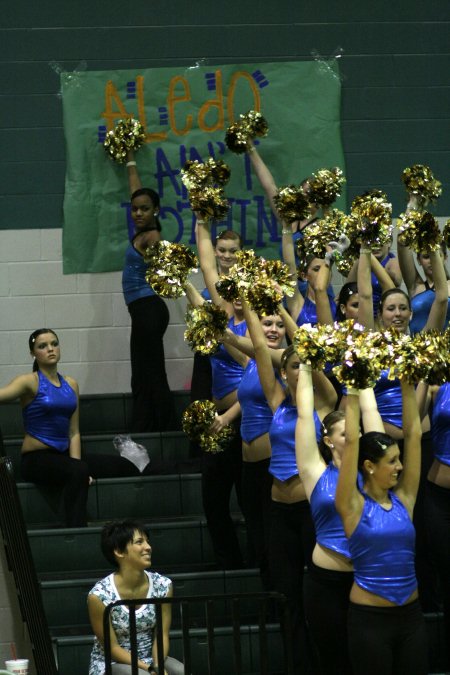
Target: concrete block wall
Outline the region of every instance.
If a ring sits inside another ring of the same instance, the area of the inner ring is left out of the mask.
[[[51,327],[58,333],[61,341],[62,356],[60,371],[76,377],[82,394],[130,392],[130,371],[129,348],[130,322],[121,287],[121,273],[63,275],[61,257],[61,229],[37,230],[0,230],[0,385],[4,385],[15,376],[31,369],[31,358],[28,348],[28,337],[33,330],[40,327]],[[165,338],[166,365],[171,390],[189,389],[192,369],[192,352],[183,340],[186,300],[182,299],[166,301],[170,312],[170,323]],[[201,285],[201,275],[193,275],[193,282]]]

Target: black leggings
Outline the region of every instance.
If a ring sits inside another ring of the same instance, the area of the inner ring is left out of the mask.
[[[328,570],[311,563],[304,579],[304,598],[305,612],[309,635],[315,649],[320,666],[320,675],[351,675],[352,672],[347,647],[347,623],[350,591],[353,583],[353,572],[343,572]]]
[[[230,513],[230,497],[234,486],[239,504],[241,507],[242,463],[242,443],[240,435],[240,417],[233,421],[234,435],[230,440],[223,452],[214,453],[203,452],[202,463],[202,502],[218,566],[223,569],[238,569],[243,567],[243,562],[235,526]]]
[[[425,623],[419,601],[417,600],[407,605],[391,607],[376,607],[349,603],[348,630],[349,649],[354,675],[424,675],[428,674],[427,661],[427,644]]]
[[[89,474],[88,465],[82,460],[71,458],[68,451],[64,452],[48,449],[43,449],[22,453],[21,459],[21,474],[25,481],[50,487],[58,486],[63,488],[62,492],[66,523],[67,527],[83,527],[87,525],[87,518],[86,507],[89,484]]]
[[[130,303],[128,307],[131,318],[130,352],[131,356],[131,385],[133,400],[133,408],[131,428],[131,432],[148,432],[165,431],[175,428],[175,415],[173,398],[169,386],[165,366],[165,359],[163,337],[169,323],[169,311],[163,300],[158,295],[141,298]]]
[[[427,482],[425,500],[425,514],[431,550],[440,580],[440,586],[443,598],[444,620],[445,631],[444,636],[444,642],[446,646],[447,654],[446,667],[450,669],[450,489],[438,486],[431,482]]]
[[[286,595],[291,616],[294,660],[294,672],[302,675],[309,672],[312,660],[311,650],[307,638],[303,607],[303,581],[305,565],[310,566],[312,554],[315,543],[315,532],[309,502],[305,500],[293,503],[271,502],[271,513],[269,549],[269,561],[270,577],[273,590]]]
[[[242,462],[242,502],[246,523],[249,549],[248,554],[248,566],[259,566],[264,590],[271,590],[271,585],[268,560],[270,521],[272,476],[268,473],[270,458],[255,462]]]

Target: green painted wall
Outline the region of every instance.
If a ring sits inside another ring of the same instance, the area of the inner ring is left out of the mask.
[[[342,133],[346,155],[349,199],[370,186],[386,189],[397,213],[404,208],[404,189],[400,181],[401,170],[412,163],[428,163],[443,184],[444,194],[433,210],[437,216],[450,214],[450,0],[371,0],[312,0],[247,0],[222,2],[198,0],[134,1],[121,0],[11,1],[2,0],[0,27],[0,178],[1,184],[0,229],[53,228],[61,226],[65,165],[58,67],[72,72],[83,61],[88,70],[184,65],[190,66],[205,58],[205,65],[235,62],[311,59],[313,52],[327,58],[342,48],[340,64],[343,81],[342,112]],[[293,105],[302,92],[293,92]]]

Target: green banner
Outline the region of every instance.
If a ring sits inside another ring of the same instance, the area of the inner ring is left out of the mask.
[[[320,168],[338,166],[345,170],[340,134],[340,82],[337,63],[311,61],[148,69],[141,71],[132,70],[67,73],[61,75],[67,159],[64,206],[63,251],[63,273],[103,272],[121,269],[131,224],[126,168],[111,161],[103,148],[104,135],[121,119],[127,116],[138,118],[144,126],[147,136],[146,144],[137,152],[137,163],[143,185],[156,189],[161,199],[160,218],[165,239],[194,246],[193,222],[186,191],[180,179],[180,170],[188,159],[206,160],[209,156],[224,160],[230,167],[232,176],[224,191],[230,203],[227,220],[219,224],[240,231],[245,245],[268,257],[276,257],[280,241],[275,220],[260,185],[252,173],[248,156],[232,154],[224,144],[225,130],[241,114],[251,109],[260,110],[269,123],[269,135],[261,140],[259,149],[278,185],[299,184],[303,178]]]

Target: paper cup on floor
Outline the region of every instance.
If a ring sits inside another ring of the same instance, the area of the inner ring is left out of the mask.
[[[28,675],[28,671],[29,659],[15,659],[13,660],[9,660],[5,661],[5,666],[7,671],[15,675]]]

